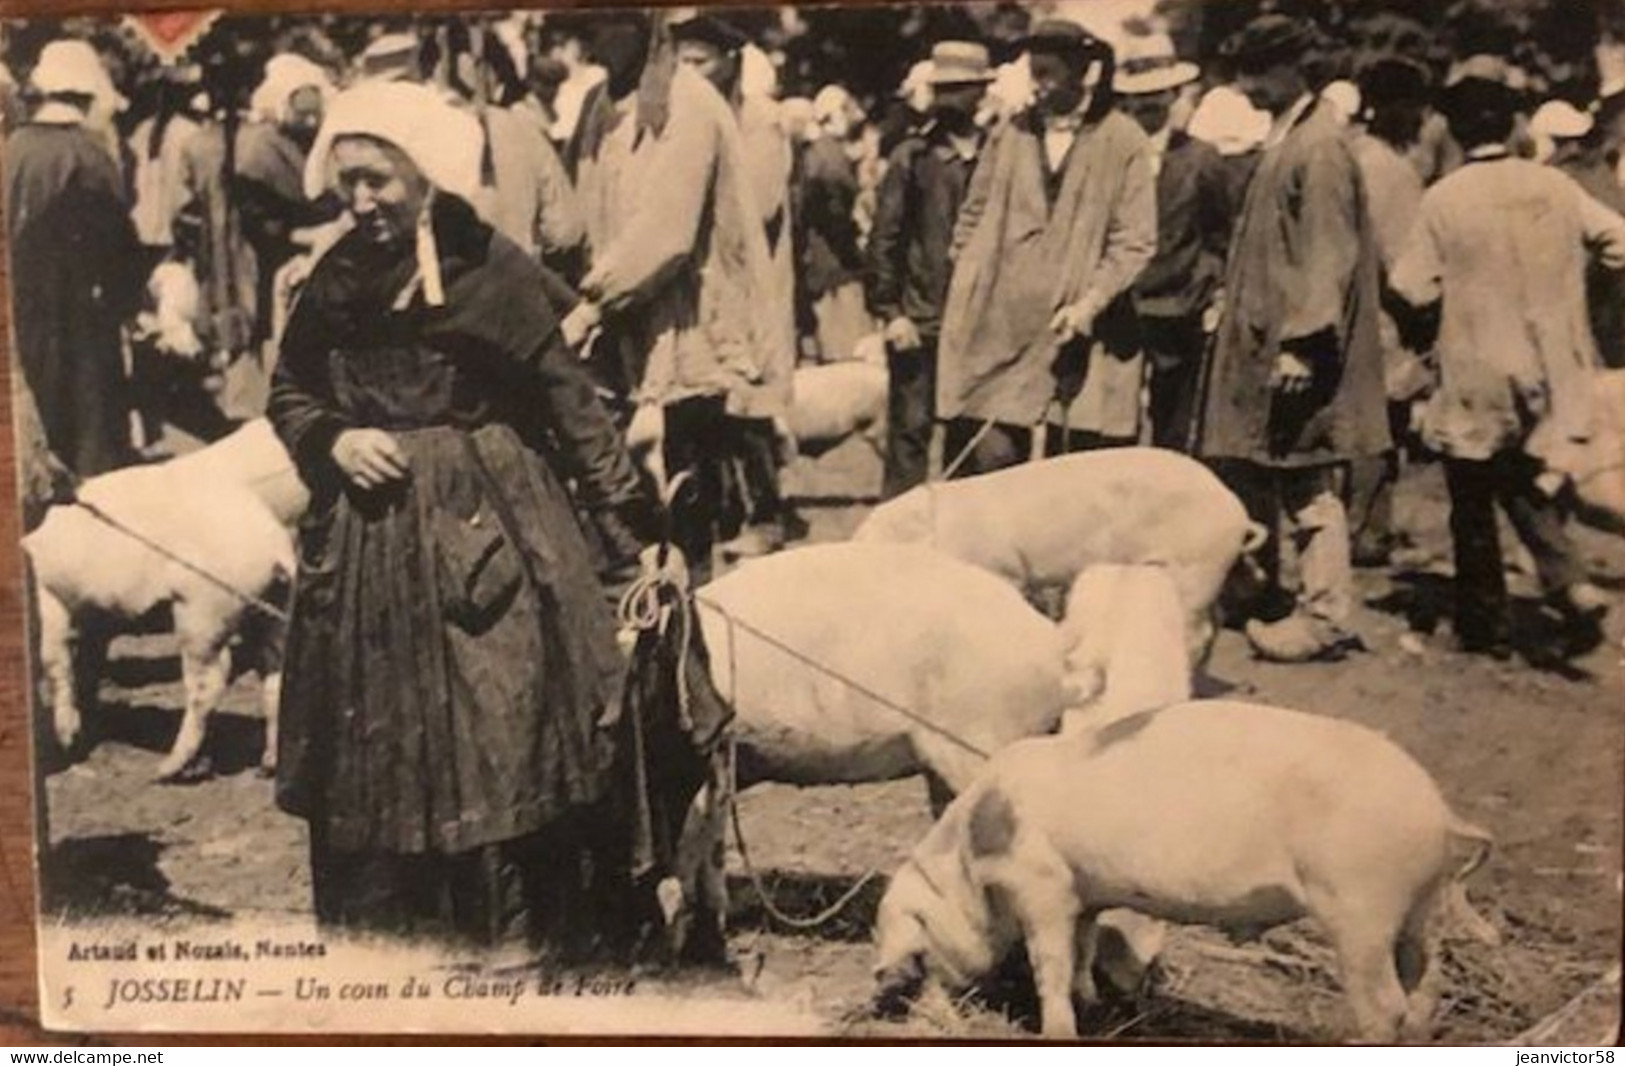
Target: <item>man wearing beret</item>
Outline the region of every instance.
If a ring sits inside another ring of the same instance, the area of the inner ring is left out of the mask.
[[[1236,474],[1260,519],[1273,529],[1277,511],[1285,511],[1298,551],[1301,585],[1294,613],[1277,621],[1250,620],[1245,630],[1257,655],[1274,661],[1299,662],[1336,657],[1359,643],[1348,628],[1353,599],[1348,520],[1338,489],[1340,468],[1355,458],[1380,454],[1389,447],[1378,322],[1379,263],[1362,180],[1337,117],[1311,93],[1300,65],[1315,36],[1310,24],[1275,14],[1252,21],[1229,45],[1242,93],[1274,119],[1238,221],[1226,271],[1226,306],[1209,369],[1197,453]]]

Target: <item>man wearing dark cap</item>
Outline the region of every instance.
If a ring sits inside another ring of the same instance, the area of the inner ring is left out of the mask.
[[[926,481],[935,415],[936,364],[943,306],[948,293],[951,265],[949,254],[956,220],[981,149],[982,135],[974,119],[993,75],[986,46],[970,41],[945,41],[935,45],[924,79],[931,91],[931,117],[925,128],[904,138],[891,155],[879,191],[875,221],[868,248],[868,308],[884,326],[889,366],[889,394],[883,498],[892,498]]]
[[[1503,658],[1510,654],[1509,610],[1494,505],[1498,501],[1532,555],[1549,605],[1568,626],[1566,649],[1594,643],[1609,600],[1586,580],[1585,567],[1563,528],[1570,475],[1577,470],[1591,427],[1591,379],[1597,356],[1584,305],[1588,247],[1611,269],[1625,268],[1625,220],[1588,196],[1569,176],[1515,156],[1507,148],[1520,104],[1517,93],[1498,81],[1468,75],[1449,88],[1441,106],[1467,161],[1425,193],[1412,238],[1390,277],[1393,289],[1416,308],[1440,304],[1439,383],[1424,412],[1422,431],[1427,444],[1444,456],[1456,569],[1456,637],[1463,651]]]
[[[1274,622],[1252,619],[1245,629],[1256,654],[1271,660],[1297,662],[1337,657],[1359,643],[1348,627],[1354,599],[1347,514],[1338,490],[1340,468],[1353,458],[1380,454],[1389,446],[1378,322],[1379,264],[1363,183],[1337,117],[1313,95],[1301,67],[1304,52],[1315,42],[1312,25],[1286,16],[1264,16],[1249,24],[1227,47],[1236,67],[1240,91],[1274,119],[1242,209],[1227,265],[1225,311],[1210,364],[1196,453],[1234,473],[1257,518],[1273,529],[1278,510],[1287,514],[1298,550],[1301,587],[1293,614]]]
[[[699,11],[676,18],[671,22],[671,31],[679,62],[687,65],[709,81],[726,97],[732,97],[738,87],[742,49],[748,42],[748,37],[725,20],[708,12]]]
[[[1040,22],[1025,42],[1037,95],[1033,108],[997,129],[973,173],[953,239],[954,265],[939,344],[938,411],[948,421],[946,464],[966,475],[1011,466],[1043,448],[1051,430],[1059,444],[1095,445],[1133,440],[1138,434],[1142,366],[1128,309],[1120,299],[1156,251],[1156,201],[1148,138],[1136,123],[1111,108],[1112,50],[1073,22]]]
[[[1373,230],[1384,272],[1390,274],[1414,223],[1424,191],[1423,179],[1408,155],[1418,142],[1430,97],[1427,70],[1407,59],[1393,57],[1376,60],[1359,73],[1362,128],[1350,144],[1367,190]],[[1378,566],[1386,564],[1400,535],[1393,525],[1392,499],[1400,468],[1398,447],[1379,456],[1355,458],[1350,467],[1349,505],[1355,565]],[[1392,316],[1385,312],[1380,317],[1385,383],[1390,429],[1397,445],[1409,432],[1411,406],[1429,381],[1422,356],[1405,343]]]

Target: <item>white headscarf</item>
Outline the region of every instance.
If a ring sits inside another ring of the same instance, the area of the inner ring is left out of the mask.
[[[1352,82],[1345,79],[1340,79],[1330,83],[1323,88],[1320,95],[1321,100],[1331,106],[1336,117],[1341,125],[1348,126],[1360,112],[1362,105],[1362,98],[1358,87]]]
[[[252,95],[250,102],[251,117],[265,121],[283,123],[289,118],[291,97],[302,89],[315,88],[321,93],[325,102],[332,93],[332,83],[326,69],[297,54],[279,54],[267,62],[262,80]]]
[[[128,107],[128,100],[117,91],[100,56],[88,42],[71,39],[51,42],[44,47],[29,80],[34,89],[44,95],[75,93],[92,98],[91,117],[110,124],[112,117]]]
[[[1270,129],[1271,119],[1268,113],[1254,107],[1243,93],[1231,86],[1218,86],[1206,93],[1190,118],[1186,131],[1193,137],[1211,144],[1225,157],[1244,154],[1261,146]]]
[[[329,106],[306,163],[305,192],[312,199],[320,196],[334,181],[331,158],[334,141],[345,136],[365,136],[391,144],[404,154],[435,188],[474,203],[480,188],[484,133],[475,115],[452,105],[437,90],[421,84],[369,80],[338,94]],[[438,253],[426,212],[418,226],[418,264],[426,302],[435,307],[443,303]]]

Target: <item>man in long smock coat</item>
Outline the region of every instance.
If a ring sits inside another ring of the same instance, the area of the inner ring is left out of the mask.
[[[1038,24],[1027,44],[1039,98],[1033,110],[1000,128],[984,149],[965,196],[954,238],[954,270],[942,319],[937,390],[938,416],[949,421],[946,453],[949,467],[970,447],[959,473],[971,474],[1006,467],[1027,458],[1033,427],[1056,411],[1057,390],[1082,389],[1070,398],[1070,425],[1098,441],[1131,440],[1137,436],[1142,361],[1134,347],[1131,317],[1115,329],[1113,309],[1156,250],[1156,200],[1146,135],[1132,120],[1110,109],[1111,51],[1074,23],[1056,20]]]
[[[1231,42],[1244,94],[1276,119],[1242,209],[1227,265],[1226,306],[1210,368],[1196,453],[1207,460],[1230,461],[1239,478],[1278,497],[1253,515],[1270,525],[1277,506],[1288,514],[1300,556],[1301,587],[1295,613],[1276,622],[1250,621],[1246,630],[1257,654],[1280,661],[1304,661],[1338,655],[1355,642],[1347,627],[1353,603],[1348,521],[1336,482],[1340,466],[1357,457],[1379,454],[1389,446],[1378,319],[1379,263],[1362,180],[1338,120],[1310,91],[1298,64],[1314,33],[1308,25],[1284,16],[1263,16]]]
[[[753,203],[760,216],[769,256],[769,274],[760,290],[765,320],[774,330],[761,336],[764,374],[786,386],[776,391],[773,402],[748,404],[737,421],[740,450],[736,480],[748,528],[722,548],[726,555],[750,556],[772,551],[796,535],[804,535],[805,522],[795,515],[782,494],[779,479],[785,455],[779,437],[789,431],[783,423],[797,352],[795,252],[791,213],[792,148],[773,95],[777,78],[767,57],[739,29],[718,16],[700,12],[671,25],[678,61],[705,77],[728,102],[738,124],[745,170]]]
[[[651,445],[670,477],[689,469],[694,475],[694,491],[673,506],[680,541],[697,575],[704,576],[715,541],[733,536],[745,517],[726,501],[726,472],[740,453],[738,419],[773,417],[788,410],[790,380],[782,361],[763,357],[780,331],[772,320],[771,277],[764,229],[750,189],[738,124],[723,97],[701,75],[675,63],[663,29],[640,12],[618,12],[599,19],[593,51],[610,72],[605,93],[588,104],[578,185],[592,248],[592,267],[581,287],[587,298],[565,319],[566,337],[581,338],[602,320],[620,383],[637,409],[628,432],[633,447]]]

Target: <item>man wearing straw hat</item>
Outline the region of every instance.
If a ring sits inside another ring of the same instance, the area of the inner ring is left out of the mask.
[[[930,120],[924,129],[905,138],[892,153],[879,191],[876,217],[867,252],[869,310],[884,325],[889,365],[889,396],[883,497],[892,498],[926,481],[935,413],[937,348],[951,271],[950,250],[955,222],[981,151],[982,135],[974,120],[993,75],[985,46],[975,42],[945,41],[935,45],[924,80],[931,95]]]
[[[1177,127],[1172,114],[1181,91],[1201,74],[1194,64],[1179,60],[1168,37],[1158,34],[1127,37],[1122,43],[1114,85],[1121,109],[1140,124],[1151,139],[1151,164],[1157,180],[1158,251],[1132,289],[1142,346],[1149,364],[1149,412],[1152,440],[1157,446],[1184,451],[1189,449],[1205,334],[1204,318],[1219,289],[1235,209],[1223,161],[1217,149]]]

